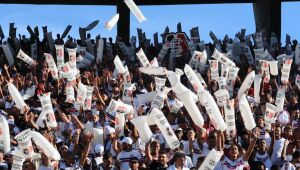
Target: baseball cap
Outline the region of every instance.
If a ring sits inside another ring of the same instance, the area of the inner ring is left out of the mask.
[[[115,129],[109,126],[106,126],[105,128],[105,132],[106,136],[110,134],[115,133]]]
[[[121,143],[125,143],[131,145],[132,145],[133,142],[131,138],[129,137],[124,137],[121,142]]]
[[[102,144],[97,144],[94,148],[95,153],[100,154],[102,154],[104,152],[104,148]]]

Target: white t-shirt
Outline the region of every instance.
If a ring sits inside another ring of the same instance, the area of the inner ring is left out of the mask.
[[[285,162],[282,167],[281,170],[296,170],[296,167],[292,164],[289,162]]]
[[[169,170],[176,170],[178,169],[174,166],[176,165],[171,165],[173,166],[170,166],[166,169]],[[183,167],[182,170],[189,170],[189,168],[185,167]]]
[[[130,158],[135,157],[139,159],[140,161],[141,159],[141,155],[138,151],[134,150],[133,150],[129,152],[127,152],[123,151],[119,153],[118,157],[117,155],[117,160],[121,162],[120,166],[120,170],[128,170],[130,168],[129,165]]]
[[[257,152],[255,156],[255,161],[258,161],[263,162],[267,169],[268,167],[268,169],[271,168],[272,164],[268,153],[266,152],[262,155]]]
[[[220,164],[218,164],[218,166],[214,169],[219,170],[243,170],[243,169],[245,166],[245,160],[244,162],[243,157],[241,157],[234,161],[231,160],[227,157],[225,157],[223,161],[222,160]]]
[[[281,158],[282,151],[284,146],[284,143],[286,139],[282,138],[278,140],[275,140],[273,148],[273,152],[271,157],[271,161],[274,166],[274,164],[277,165],[282,165],[283,163],[282,159]]]

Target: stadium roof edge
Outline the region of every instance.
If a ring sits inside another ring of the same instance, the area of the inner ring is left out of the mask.
[[[0,0],[0,4],[26,4],[47,5],[117,5],[117,0],[59,0],[61,1],[53,0]],[[209,4],[228,3],[252,3],[256,1],[257,0],[134,0],[137,5],[178,5],[199,4]],[[300,0],[282,0],[280,1],[285,2],[300,1]]]

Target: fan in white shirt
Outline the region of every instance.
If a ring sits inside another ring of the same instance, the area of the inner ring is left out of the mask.
[[[252,139],[250,145],[249,145],[247,150],[243,155],[239,157],[240,154],[238,145],[236,144],[232,144],[229,149],[228,158],[226,155],[225,157],[217,166],[215,169],[222,170],[243,170],[245,166],[246,168],[248,165],[248,161],[255,145],[258,135],[259,137],[259,132],[257,129],[256,133],[253,133],[252,131],[251,135]]]

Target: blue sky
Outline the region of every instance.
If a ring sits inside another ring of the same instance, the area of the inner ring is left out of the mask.
[[[140,25],[131,13],[131,34],[136,35],[136,28],[142,28],[146,33],[148,37],[152,38],[153,33],[157,32],[162,33],[167,25],[171,31],[176,31],[176,26],[179,21],[182,23],[183,30],[189,34],[190,28],[198,26],[201,39],[205,41],[211,41],[208,33],[211,29],[218,37],[222,38],[227,34],[232,38],[242,27],[247,29],[246,35],[255,31],[255,25],[253,13],[252,4],[219,4],[217,5],[187,5],[165,6],[140,6],[141,10],[148,20]],[[12,5],[0,4],[1,13],[0,14],[0,23],[6,35],[8,31],[8,26],[10,22],[15,22],[18,33],[29,35],[26,29],[27,25],[40,27],[40,34],[42,31],[41,26],[48,25],[48,30],[53,32],[53,36],[57,33],[62,33],[68,24],[72,25],[73,27],[70,33],[73,37],[79,37],[78,30],[80,26],[84,27],[96,19],[100,20],[99,25],[91,31],[93,37],[99,34],[103,37],[116,36],[116,27],[111,32],[104,30],[104,23],[112,17],[116,12],[116,8],[112,6],[73,6],[33,5]],[[300,23],[296,20],[300,18],[299,8],[300,10],[300,2],[282,3],[282,35],[284,39],[286,33],[289,33],[293,39],[300,39]]]

